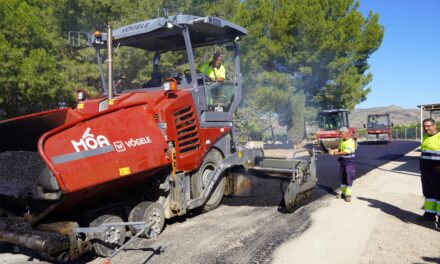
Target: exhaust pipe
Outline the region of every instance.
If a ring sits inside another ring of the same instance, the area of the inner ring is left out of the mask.
[[[112,50],[113,46],[112,41],[113,36],[112,35],[112,28],[110,24],[108,24],[107,33],[107,53],[108,59],[107,57],[108,69],[107,67],[108,73],[108,100],[110,101],[113,97],[113,57]]]

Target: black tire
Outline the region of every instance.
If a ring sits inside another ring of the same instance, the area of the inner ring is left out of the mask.
[[[130,212],[128,218],[129,222],[137,222],[142,221],[147,224],[153,220],[156,222],[151,228],[155,233],[149,232],[147,234],[142,234],[139,236],[146,237],[155,237],[160,234],[164,226],[165,220],[164,211],[162,205],[156,202],[144,201],[135,206]],[[131,232],[134,236],[141,229],[129,226]]]
[[[220,164],[223,159],[221,153],[217,150],[213,149],[206,155],[204,159],[202,164],[199,169],[196,173],[192,175],[191,180],[192,193],[194,198],[200,196],[206,185],[208,179],[210,175]],[[226,183],[225,177],[223,177],[218,183],[211,195],[207,201],[202,207],[201,209],[204,213],[212,210],[218,207],[222,201]]]
[[[95,253],[100,256],[105,257],[109,257],[113,253],[115,249],[123,245],[126,235],[126,226],[116,226],[118,227],[113,227],[105,233],[101,233],[95,234],[92,240],[92,246]],[[114,215],[102,215],[94,220],[90,223],[90,227],[97,227],[105,223],[120,223],[124,221],[118,216]]]

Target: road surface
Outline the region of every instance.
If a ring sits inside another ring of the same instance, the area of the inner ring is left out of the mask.
[[[203,214],[195,214],[168,220],[165,229],[159,237],[153,240],[138,239],[124,251],[112,260],[112,263],[258,263],[271,263],[274,257],[274,253],[282,244],[299,236],[314,226],[310,216],[319,209],[328,206],[324,198],[329,196],[338,185],[338,165],[337,158],[326,155],[319,155],[317,168],[318,184],[309,200],[292,214],[286,213],[280,205],[282,198],[282,191],[287,186],[287,182],[283,182],[277,179],[270,179],[253,176],[252,197],[226,197],[220,207],[213,211]],[[356,153],[357,169],[357,178],[361,177],[389,162],[398,158],[402,159],[406,153],[410,152],[418,146],[419,142],[394,141],[388,145],[360,145]],[[2,245],[0,249],[0,262],[5,263],[18,263],[41,262],[30,251],[22,250],[13,254],[8,253],[14,248],[8,245]],[[80,259],[77,263],[102,263],[102,259],[88,254]],[[284,155],[292,150],[272,150],[265,153]],[[417,175],[416,168],[400,168],[396,167],[395,171],[403,170]],[[356,197],[356,182],[353,193]]]

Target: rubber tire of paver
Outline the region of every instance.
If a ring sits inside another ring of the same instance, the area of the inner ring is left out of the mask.
[[[117,226],[108,231],[104,233],[94,234],[92,241],[92,246],[95,253],[100,256],[105,257],[109,257],[114,251],[114,250],[123,245],[126,237],[126,226]],[[119,223],[124,222],[119,216],[113,215],[101,215],[90,223],[90,227],[97,227],[105,223]],[[110,237],[112,241],[106,242],[106,238]]]
[[[200,196],[205,187],[210,174],[219,166],[223,158],[220,152],[216,149],[212,149],[205,157],[202,164],[197,172],[193,174],[191,178],[191,182],[192,196],[195,198]],[[208,199],[206,203],[200,208],[203,212],[207,212],[212,210],[218,207],[222,201],[226,183],[226,179],[224,176],[218,183],[211,195]]]
[[[134,207],[130,212],[128,218],[129,222],[137,222],[142,221],[147,224],[153,220],[156,222],[152,227],[154,234],[150,232],[145,233],[140,235],[142,237],[148,237],[152,238],[158,236],[164,227],[165,219],[164,211],[162,205],[156,202],[144,201]],[[128,227],[134,236],[141,228],[136,228],[132,226]]]

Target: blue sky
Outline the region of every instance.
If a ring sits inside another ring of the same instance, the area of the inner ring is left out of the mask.
[[[357,109],[395,105],[405,108],[415,108],[421,104],[440,103],[440,0],[422,0],[418,1],[412,0],[360,0],[360,11],[366,16],[370,10],[379,14],[379,23],[384,26],[385,30],[384,38],[381,47],[369,58],[370,71],[373,75],[373,80],[369,85],[372,90],[367,96],[367,100],[357,105]]]

